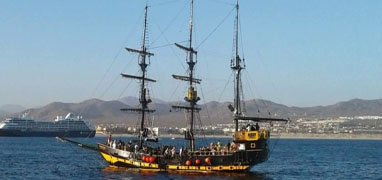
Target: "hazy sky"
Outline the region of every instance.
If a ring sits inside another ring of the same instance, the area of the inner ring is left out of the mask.
[[[292,106],[304,106],[325,105],[355,98],[373,99],[381,98],[382,86],[381,80],[382,68],[382,1],[369,0],[241,0],[240,14],[241,18],[241,55],[245,57],[247,68],[243,75],[244,87],[246,99],[261,98]],[[98,98],[106,100],[117,99],[124,96],[137,96],[137,82],[120,78],[119,73],[138,74],[137,56],[124,51],[123,47],[139,48],[143,21],[144,0],[64,0],[0,0],[0,104],[18,104],[28,107],[44,105],[53,101],[78,102],[91,98]],[[195,46],[198,50],[197,76],[203,79],[199,94],[204,101],[227,101],[232,99],[233,83],[229,62],[232,55],[232,46],[234,11],[234,0],[195,0]],[[188,30],[189,0],[149,0],[149,36],[151,51],[156,55],[150,59],[149,76],[159,81],[151,86],[150,96],[171,101],[183,99],[186,84],[172,79],[171,74],[185,74],[185,53],[173,46],[166,45],[187,40]]]

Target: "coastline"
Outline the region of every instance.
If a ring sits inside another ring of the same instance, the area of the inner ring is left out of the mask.
[[[283,139],[332,139],[351,140],[382,140],[382,134],[319,134],[297,133],[281,133],[279,134],[271,133],[271,139],[278,139],[276,138]],[[185,137],[182,135],[178,135],[164,134],[159,136],[159,138],[174,138],[179,139]],[[230,138],[233,136],[225,135],[207,135],[204,137],[211,138]],[[133,137],[133,135],[131,134],[113,134],[114,137]],[[107,135],[105,134],[96,134],[96,137],[107,137]]]
[[[299,133],[281,133],[277,135],[275,134],[271,134],[271,138],[290,139],[333,139],[352,140],[382,140],[382,134],[317,134]]]
[[[164,138],[175,138],[177,139],[185,137],[183,136],[185,135],[173,134],[175,135],[169,134],[162,134],[164,135],[160,135],[159,138],[163,137]],[[230,138],[233,136],[225,135],[207,135],[204,137],[211,138]],[[112,134],[113,137],[135,137],[134,135],[130,134]],[[107,137],[107,135],[105,134],[97,134],[94,136],[99,137]]]

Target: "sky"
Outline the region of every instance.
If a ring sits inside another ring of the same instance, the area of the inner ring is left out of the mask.
[[[382,85],[380,79],[382,72],[382,1],[372,0],[240,0],[240,55],[245,58],[246,68],[243,74],[243,87],[246,99],[260,98],[291,106],[303,107],[321,105],[327,105],[356,98],[367,99],[381,99]],[[138,74],[137,55],[124,51],[124,47],[139,48],[142,34],[144,5],[147,1],[137,0],[68,0],[64,1],[56,0],[0,0],[0,104],[17,104],[29,107],[42,106],[55,101],[66,102],[79,102],[92,98],[112,100],[127,96],[138,96],[137,81],[120,78],[119,73]],[[232,101],[233,93],[233,79],[229,64],[232,56],[234,12],[234,0],[195,0],[195,17],[194,46],[198,51],[196,76],[202,79],[202,84],[198,88],[201,103],[212,101]],[[156,55],[151,57],[148,75],[158,81],[150,85],[150,96],[168,101],[182,100],[185,94],[186,83],[171,79],[172,74],[185,75],[185,52],[172,45],[175,41],[184,45],[188,35],[189,0],[149,0],[149,48]]]

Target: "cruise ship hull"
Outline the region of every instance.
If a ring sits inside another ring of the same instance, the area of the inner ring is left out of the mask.
[[[95,131],[36,131],[20,130],[16,130],[0,129],[0,136],[19,137],[94,137],[95,135]]]

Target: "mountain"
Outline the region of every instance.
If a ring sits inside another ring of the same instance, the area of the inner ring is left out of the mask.
[[[371,100],[353,99],[352,100],[340,102],[332,105],[324,106],[304,107],[306,108],[296,107],[289,107],[285,108],[284,116],[286,115],[292,117],[308,117],[323,118],[328,117],[351,116],[355,116],[376,115],[374,116],[382,115],[382,99]],[[273,110],[272,112],[276,112],[275,111],[274,107]]]
[[[119,101],[127,105],[131,106],[135,106],[139,104],[139,99],[135,97],[129,96],[128,97],[124,97],[119,99],[118,101]]]
[[[320,113],[319,115],[324,116],[322,115],[329,114],[332,116],[342,116],[344,115],[349,116],[353,116],[374,115],[382,115],[382,99],[372,100],[353,99],[353,100],[342,102],[336,103],[336,104],[323,107],[323,111],[320,111],[316,110],[316,113]],[[314,108],[313,110],[310,111],[314,111]]]
[[[129,96],[121,98],[117,101],[119,101],[127,105],[132,106],[137,106],[139,103],[139,99],[136,97]],[[154,103],[159,104],[167,104],[169,103],[160,99],[154,98],[151,99]]]
[[[2,119],[10,115],[9,114],[9,113],[5,111],[1,110],[0,111],[0,118]],[[0,119],[0,121],[1,121],[1,120]]]
[[[70,103],[54,102],[40,108],[29,109],[22,112],[29,112],[29,116],[34,119],[43,120],[54,120],[58,116],[65,116],[66,114],[71,112],[79,116],[79,114],[85,118],[90,120],[94,124],[111,123],[109,122],[118,123],[122,122],[126,118],[124,115],[119,109],[127,106],[119,101],[105,101],[97,99],[91,99],[78,103]]]
[[[16,113],[20,112],[26,109],[25,107],[19,105],[9,104],[5,104],[7,105],[2,105],[0,108],[1,111],[9,113],[9,114]]]
[[[97,99],[92,99],[77,103],[70,103],[54,102],[40,108],[29,109],[22,112],[29,112],[29,116],[41,120],[52,120],[59,116],[64,116],[68,113],[80,114],[85,118],[89,120],[94,124],[121,124],[136,125],[140,122],[138,113],[124,112],[119,111],[122,108],[137,107],[138,98],[127,97],[119,100],[111,101],[105,101]],[[245,102],[247,115],[253,116],[278,117],[288,117],[292,119],[303,117],[313,117],[318,118],[346,116],[379,115],[382,115],[382,99],[372,100],[367,100],[355,99],[326,106],[304,107],[291,107],[265,100],[258,99]],[[180,105],[179,102],[167,102],[160,100],[156,100],[150,104],[150,108],[155,109],[155,117],[154,126],[173,126],[183,127],[185,124],[185,115],[183,111],[173,110],[170,105]],[[217,124],[222,123],[232,123],[232,114],[227,107],[230,102],[219,102],[213,101],[199,106],[203,109],[200,113],[203,125]]]

